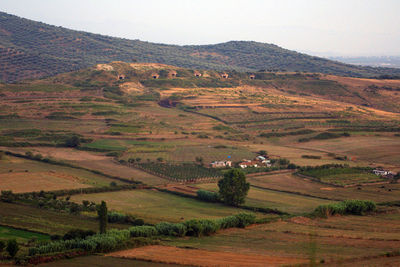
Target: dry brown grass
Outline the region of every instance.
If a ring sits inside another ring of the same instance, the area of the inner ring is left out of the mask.
[[[81,183],[79,178],[69,174],[52,171],[46,172],[37,172],[33,173],[25,172],[13,172],[0,174],[0,190],[11,190],[15,193],[19,193],[37,191],[45,190],[48,191],[66,189],[72,189],[90,187],[90,185],[85,184]]]

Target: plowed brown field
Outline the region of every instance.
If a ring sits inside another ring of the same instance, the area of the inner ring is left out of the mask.
[[[166,263],[205,267],[218,266],[244,267],[269,266],[292,265],[297,264],[306,263],[307,259],[272,256],[252,254],[245,254],[226,252],[215,252],[198,249],[186,249],[168,246],[149,246],[127,250],[111,253],[105,256],[119,257]]]

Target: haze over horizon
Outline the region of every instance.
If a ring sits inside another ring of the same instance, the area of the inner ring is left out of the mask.
[[[217,1],[205,0],[200,3],[194,1],[176,0],[167,1],[155,0],[141,1],[117,0],[112,2],[104,0],[89,0],[85,1],[71,0],[67,1],[35,0],[1,0],[0,11],[26,18],[68,28],[130,39],[138,39],[151,42],[184,45],[195,44],[193,45],[220,43],[232,40],[242,40],[272,43],[285,48],[320,56],[391,56],[400,55],[400,17],[397,13],[400,8],[400,2],[395,0],[370,0],[366,1],[354,0],[323,1],[319,0],[302,1],[298,0],[269,1],[253,0],[248,1],[238,0],[221,0]]]

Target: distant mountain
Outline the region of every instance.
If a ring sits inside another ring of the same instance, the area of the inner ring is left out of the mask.
[[[215,45],[185,46],[170,45],[151,43],[138,40],[131,40],[72,30],[26,19],[0,12],[0,80],[7,82],[13,82],[25,79],[45,77],[64,72],[81,69],[95,64],[121,60],[126,62],[133,61],[162,63],[189,68],[248,71],[267,70],[277,71],[281,70],[292,71],[320,72],[346,76],[373,77],[384,75],[395,76],[400,75],[400,69],[364,67],[345,64],[284,49],[272,44],[242,41],[232,41]]]
[[[400,68],[400,56],[371,56],[369,57],[328,57],[329,59],[339,61],[345,63],[359,65],[368,66],[379,67],[383,67]]]

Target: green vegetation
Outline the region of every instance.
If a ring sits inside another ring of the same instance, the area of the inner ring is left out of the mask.
[[[108,220],[107,208],[106,203],[105,201],[102,201],[97,211],[98,215],[99,225],[99,232],[102,234],[106,233],[107,224]]]
[[[337,203],[331,204],[318,206],[314,211],[313,215],[320,217],[326,217],[334,215],[364,215],[365,213],[372,212],[376,210],[376,205],[373,201],[359,200],[347,200]]]
[[[220,197],[218,193],[201,189],[196,192],[197,196],[197,198],[203,201],[212,202],[218,202],[220,201]]]
[[[244,173],[238,169],[233,169],[224,173],[224,178],[218,181],[219,193],[220,197],[224,203],[234,206],[238,206],[244,203],[248,192],[250,187],[250,184],[246,182],[246,178]]]
[[[35,239],[39,241],[49,240],[51,238],[47,235],[41,234],[39,233],[31,232],[23,230],[16,229],[9,227],[4,226],[0,226],[0,240],[4,240],[14,238],[18,240],[19,241],[23,241],[25,242],[32,239]],[[1,253],[1,249],[0,247],[0,251]]]
[[[297,141],[302,142],[307,142],[313,140],[322,140],[338,138],[343,137],[349,137],[350,135],[349,133],[345,132],[341,134],[337,133],[327,132],[322,132],[324,133],[320,133],[312,137],[306,138],[302,138]]]
[[[89,235],[83,239],[81,238],[56,241],[34,247],[29,249],[29,255],[32,256],[39,254],[46,254],[66,251],[74,249],[78,249],[86,251],[90,253],[97,252],[107,252],[124,247],[131,238],[143,237],[151,237],[161,235],[182,236],[186,235],[199,237],[205,235],[209,235],[218,231],[218,230],[236,227],[245,227],[251,224],[255,223],[255,216],[251,214],[243,213],[216,220],[201,219],[201,220],[194,219],[177,224],[165,223],[160,223],[155,226],[136,226],[123,230],[112,229],[106,233],[101,233],[94,235]]]
[[[7,246],[6,249],[9,254],[11,258],[14,258],[17,253],[19,250],[20,249],[18,244],[16,240],[17,239],[12,239],[7,242]]]

